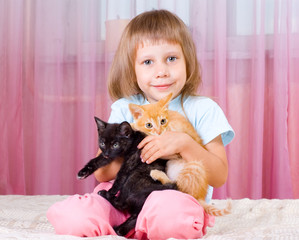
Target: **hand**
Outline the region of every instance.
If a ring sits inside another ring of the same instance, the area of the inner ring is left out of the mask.
[[[188,137],[191,139],[187,134],[179,132],[166,131],[160,135],[155,136],[157,135],[148,136],[141,141],[138,146],[139,149],[143,148],[141,152],[141,157],[142,161],[147,163],[149,164],[158,159],[159,158],[167,158],[167,156],[169,156],[180,153],[181,149],[186,142]]]

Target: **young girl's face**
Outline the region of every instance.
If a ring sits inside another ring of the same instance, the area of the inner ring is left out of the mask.
[[[136,76],[138,85],[145,95],[150,103],[155,102],[166,96],[172,91],[174,97],[179,95],[186,82],[186,65],[184,56],[180,45],[162,41],[154,44],[149,42],[145,42],[138,48],[136,53],[135,68]]]

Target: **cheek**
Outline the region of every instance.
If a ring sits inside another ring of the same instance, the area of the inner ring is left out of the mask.
[[[139,88],[140,88],[143,93],[145,89],[145,84],[144,86],[143,82],[137,80],[137,84]]]
[[[143,132],[147,133],[149,135],[154,135],[154,133],[153,129],[149,129],[144,127],[143,130]]]
[[[144,67],[136,67],[135,70],[136,77],[137,83],[140,88],[144,87],[150,84],[153,74],[151,69]]]
[[[137,76],[136,74],[137,83],[140,89],[143,90],[148,86],[150,82],[150,78],[145,74],[141,75]]]
[[[142,82],[143,80],[143,78],[145,74],[145,72],[142,67],[138,66],[139,67],[135,67],[135,72],[136,78],[138,82]]]
[[[180,65],[182,66],[177,66],[177,67],[174,71],[173,73],[175,78],[177,79],[178,83],[180,86],[184,86],[186,82],[187,78],[187,74],[186,70],[185,65]]]
[[[185,71],[182,71],[178,73],[178,78],[180,82],[180,85],[184,86],[186,82],[187,78],[187,75]]]

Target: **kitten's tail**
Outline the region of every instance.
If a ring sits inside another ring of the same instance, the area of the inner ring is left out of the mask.
[[[230,198],[227,202],[227,206],[223,209],[219,209],[212,205],[206,203],[204,199],[206,195],[207,191],[208,185],[206,181],[206,177],[205,172],[200,164],[194,163],[192,168],[192,164],[188,164],[187,170],[189,167],[195,172],[194,165],[198,166],[197,167],[197,174],[194,174],[194,172],[188,171],[180,173],[179,177],[182,177],[176,182],[180,191],[187,193],[193,196],[201,196],[201,198],[197,198],[199,203],[204,209],[207,214],[214,216],[221,216],[226,215],[231,213],[232,204]],[[151,177],[155,180],[159,180],[162,184],[166,184],[173,183],[168,177],[165,172],[155,169],[150,172]],[[200,179],[194,179],[196,175]]]
[[[232,206],[230,200],[228,200],[227,205],[224,209],[219,209],[213,205],[207,204],[204,200],[207,194],[208,186],[206,170],[202,162],[200,161],[194,161],[190,162],[186,162],[177,179],[177,183],[178,187],[181,191],[189,194],[196,198],[204,209],[209,215],[218,216],[228,215],[231,211]]]
[[[209,204],[208,204],[203,200],[198,200],[198,201],[202,207],[203,207],[207,214],[214,216],[221,216],[226,215],[231,213],[232,205],[231,201],[232,200],[228,199],[226,207],[223,209],[219,209],[213,205]]]

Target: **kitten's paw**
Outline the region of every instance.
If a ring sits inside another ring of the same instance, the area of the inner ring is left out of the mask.
[[[158,181],[159,181],[163,184],[170,183],[172,182],[168,177],[165,172],[155,169],[153,170],[151,170],[150,175],[151,176],[153,180]]]
[[[153,180],[157,181],[158,180],[160,175],[160,171],[156,169],[152,170],[151,169],[150,175]]]
[[[118,236],[126,236],[128,234],[128,230],[121,225],[113,227],[114,230]]]
[[[99,195],[108,200],[110,196],[109,192],[106,190],[100,190],[98,193]]]
[[[77,175],[77,178],[80,179],[84,179],[88,177],[88,176],[92,174],[91,170],[87,167],[85,167],[79,171]]]

